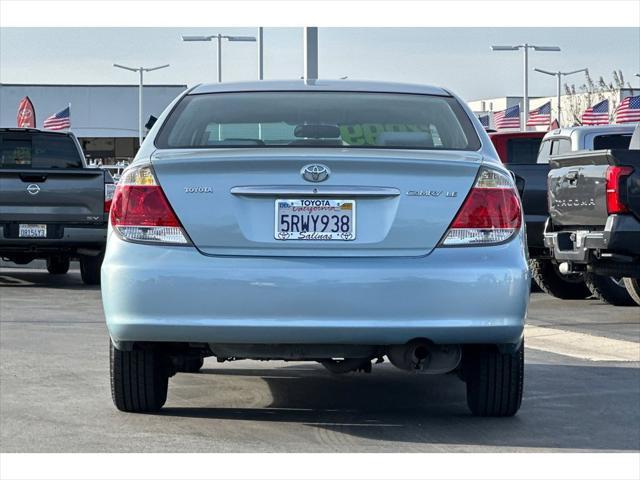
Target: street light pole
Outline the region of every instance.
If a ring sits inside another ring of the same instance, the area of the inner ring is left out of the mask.
[[[259,79],[262,80],[264,79],[264,59],[263,36],[263,27],[259,27]]]
[[[560,47],[554,46],[547,46],[531,45],[526,43],[519,45],[511,45],[507,46],[501,45],[490,46],[493,51],[506,51],[523,50],[524,76],[523,109],[523,115],[521,121],[521,127],[523,131],[526,130],[526,123],[528,118],[529,110],[528,81],[528,52],[530,48],[537,51],[560,51]]]
[[[170,66],[169,64],[153,67],[145,68],[147,67],[129,67],[114,63],[113,66],[119,68],[139,73],[139,90],[138,113],[138,126],[139,146],[142,145],[144,135],[143,134],[144,129],[143,112],[143,73],[161,69],[166,68]]]
[[[522,129],[524,132],[527,128],[526,125],[529,114],[529,109],[528,86],[528,57],[529,45],[525,43],[523,47],[524,57],[524,73],[523,71],[524,85],[523,108]]]
[[[217,50],[218,82],[222,83],[222,40],[225,39],[231,42],[255,42],[256,38],[253,36],[234,36],[218,34],[208,36],[198,35],[181,35],[182,40],[186,42],[205,41],[209,42],[213,40],[217,40]]]
[[[561,82],[562,76],[567,76],[582,72],[588,72],[587,68],[566,72],[562,72],[560,71],[556,72],[552,72],[537,68],[534,68],[535,71],[548,75],[557,77],[557,108],[558,110],[557,115],[557,119],[560,126],[561,124]]]

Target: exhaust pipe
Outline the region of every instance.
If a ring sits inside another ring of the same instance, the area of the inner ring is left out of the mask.
[[[408,371],[412,371],[420,373],[437,374],[446,373],[453,370],[459,365],[461,358],[461,349],[459,345],[437,345],[425,339],[415,339],[403,345],[395,345],[388,348],[387,355],[391,363],[398,368]]]

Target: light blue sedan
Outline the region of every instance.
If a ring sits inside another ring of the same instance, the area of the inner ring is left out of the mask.
[[[468,406],[475,415],[508,416],[516,414],[522,399],[524,356],[523,331],[530,285],[525,249],[525,234],[520,201],[511,176],[501,164],[483,128],[462,101],[445,89],[426,86],[351,81],[265,82],[201,85],[184,93],[166,109],[148,135],[133,164],[124,171],[114,196],[102,280],[103,303],[111,342],[111,383],[115,407],[130,412],[156,411],[165,404],[169,378],[177,372],[197,372],[208,355],[224,362],[243,359],[317,361],[334,373],[371,372],[373,361],[387,360],[403,371],[430,374],[456,372],[466,384]]]

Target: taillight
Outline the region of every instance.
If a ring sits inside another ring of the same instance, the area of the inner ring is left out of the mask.
[[[149,166],[131,168],[124,172],[116,188],[110,212],[111,225],[124,239],[136,241],[179,244],[188,244],[187,238],[180,223],[161,188],[156,181],[153,172]]]
[[[105,188],[104,195],[104,213],[109,213],[111,207],[115,189],[117,187],[112,183],[108,183],[103,187]]]
[[[519,197],[511,178],[506,174],[492,169],[484,168],[480,171],[475,183],[457,214],[442,242],[442,246],[475,245],[484,245],[500,243],[509,239],[520,229],[522,220],[521,205]]]
[[[629,175],[633,172],[633,168],[626,166],[608,166],[606,173],[606,202],[608,214],[624,213],[629,211],[627,206],[622,201],[620,194],[620,186],[622,178]]]

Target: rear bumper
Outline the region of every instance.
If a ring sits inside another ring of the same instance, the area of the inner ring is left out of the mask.
[[[319,258],[216,257],[204,256],[192,247],[162,247],[127,243],[111,234],[102,270],[102,295],[108,330],[114,341],[185,342],[264,344],[268,343],[380,345],[401,344],[418,337],[428,338],[436,343],[517,343],[521,340],[528,301],[530,280],[523,245],[523,233],[517,239],[500,246],[467,248],[438,248],[426,257],[396,258]]]
[[[571,229],[557,232],[551,231],[549,223],[545,226],[544,238],[546,246],[552,250],[554,258],[561,261],[569,261],[579,263],[586,263],[591,259],[590,253],[597,250],[624,255],[636,256],[640,254],[640,222],[633,215],[609,215],[603,230]]]
[[[105,247],[107,234],[107,224],[95,226],[79,227],[56,226],[59,234],[55,235],[58,238],[44,238],[40,239],[30,238],[16,238],[16,235],[5,234],[6,226],[0,224],[0,252],[13,252],[17,253],[28,252],[32,253],[53,251],[61,249],[76,249],[81,248],[102,250]]]

